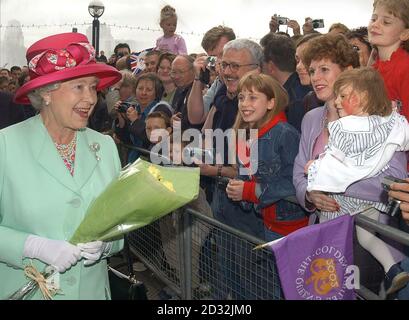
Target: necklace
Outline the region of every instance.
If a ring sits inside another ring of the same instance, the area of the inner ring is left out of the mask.
[[[76,134],[75,134],[72,140],[67,144],[60,144],[54,141],[54,144],[63,161],[72,176],[74,173],[75,151],[76,149]]]

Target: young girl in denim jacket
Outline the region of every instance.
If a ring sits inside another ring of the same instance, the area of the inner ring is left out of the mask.
[[[408,120],[409,118],[409,25],[409,0],[374,0],[374,10],[368,28],[368,39],[372,46],[376,47],[377,57],[373,67],[380,72],[385,82],[389,99],[396,102],[401,112]]]
[[[298,151],[299,139],[299,134],[287,121],[284,111],[288,103],[288,96],[285,90],[277,81],[266,75],[260,74],[249,74],[240,81],[238,91],[238,106],[239,112],[234,127],[238,137],[237,150],[237,155],[239,167],[239,179],[231,180],[226,189],[228,197],[234,201],[241,201],[241,205],[248,210],[254,210],[256,214],[262,217],[265,229],[265,237],[267,241],[279,238],[307,225],[308,220],[301,207],[284,199],[295,195],[295,189],[292,182],[293,163]],[[257,129],[256,136],[251,129]]]

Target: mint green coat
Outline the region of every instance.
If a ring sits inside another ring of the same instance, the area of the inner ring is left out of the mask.
[[[89,129],[83,129],[77,133],[77,140],[74,176],[70,175],[55,147],[39,115],[16,125],[0,130],[0,299],[4,299],[28,281],[23,272],[24,266],[30,263],[29,259],[22,257],[25,241],[28,235],[32,234],[52,239],[69,240],[82,220],[89,205],[120,172],[120,163],[116,146],[111,138]],[[81,259],[76,265],[60,275],[60,285],[64,295],[56,295],[54,299],[110,299],[106,260],[102,260],[94,265],[85,267]],[[123,241],[115,241],[110,254],[121,250]],[[33,263],[40,272],[46,265],[34,258]],[[93,152],[89,146],[93,143],[98,143],[100,147],[98,152]],[[39,290],[32,298],[41,299]],[[100,158],[98,162],[95,153]]]

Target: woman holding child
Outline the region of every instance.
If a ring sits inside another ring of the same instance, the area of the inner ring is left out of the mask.
[[[343,36],[337,35],[325,35],[311,40],[304,52],[302,58],[309,71],[313,88],[319,99],[325,102],[324,106],[315,109],[307,113],[303,119],[301,140],[298,154],[295,160],[293,181],[297,191],[297,198],[300,204],[309,212],[319,211],[320,222],[336,217],[341,209],[339,203],[327,194],[321,191],[313,191],[307,192],[307,178],[304,169],[308,162],[315,159],[324,152],[324,148],[328,143],[329,134],[328,129],[328,123],[340,119],[335,103],[334,84],[339,75],[344,71],[359,66],[359,60],[356,52]],[[406,155],[401,152],[396,152],[388,164],[387,169],[377,176],[355,182],[346,189],[344,196],[379,203],[386,202],[386,195],[383,191],[381,183],[382,178],[387,175],[403,178],[406,174]]]

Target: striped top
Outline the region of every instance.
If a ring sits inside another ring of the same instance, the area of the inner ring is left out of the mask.
[[[378,175],[388,168],[388,164],[396,151],[407,150],[409,143],[409,125],[405,118],[394,111],[391,115],[386,117],[374,116],[363,117],[351,116],[345,117],[333,122],[329,123],[328,127],[330,136],[325,152],[308,167],[308,191],[317,190],[328,192],[330,197],[337,201],[340,206],[339,212],[321,212],[320,216],[326,220],[330,220],[345,214],[355,214],[364,210],[369,207],[374,207],[380,211],[384,212],[388,209],[385,204],[377,202],[344,196],[345,189],[351,184],[360,180]]]
[[[360,117],[359,122],[359,127],[354,128],[348,127],[345,128],[343,123],[340,121],[336,121],[329,123],[329,129],[330,135],[328,145],[341,151],[345,154],[345,156],[353,160],[355,166],[360,166],[364,165],[366,161],[372,158],[380,151],[390,134],[399,117],[389,117],[385,123],[385,117],[375,116]]]
[[[307,191],[311,191],[316,190],[335,193],[343,193],[349,185],[360,180],[376,176],[388,168],[388,164],[396,151],[405,151],[409,150],[409,125],[406,118],[394,111],[391,115],[384,117],[374,115],[365,117],[349,116],[340,119],[329,123],[328,127],[329,131],[329,138],[328,143],[323,154],[308,167],[308,179]]]

